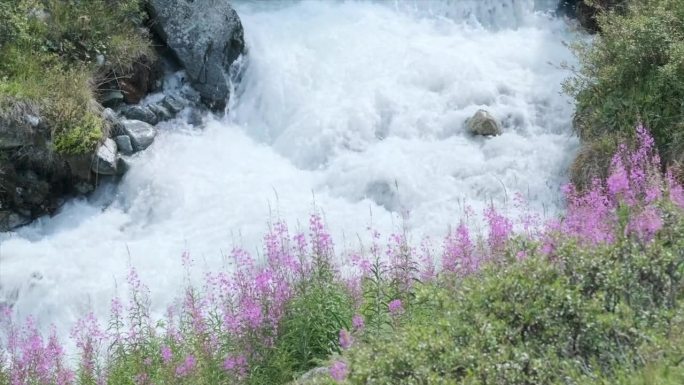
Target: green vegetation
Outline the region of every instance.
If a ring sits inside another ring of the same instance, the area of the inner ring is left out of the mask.
[[[0,384],[198,384],[331,384],[610,385],[680,385],[684,373],[684,188],[670,174],[662,177],[652,139],[642,127],[637,135],[641,144],[634,149],[622,148],[606,181],[583,194],[567,189],[568,208],[564,217],[543,227],[539,232],[513,233],[511,221],[491,207],[484,212],[488,235],[473,233],[463,224],[445,237],[441,255],[443,269],[436,273],[430,247],[418,249],[409,243],[405,234],[389,235],[386,247],[379,247],[379,235],[373,233],[370,248],[351,255],[351,263],[342,267],[319,215],[311,216],[308,237],[301,233],[291,236],[284,222],[275,222],[265,236],[264,253],[260,264],[243,250],[234,249],[229,256],[230,270],[207,273],[201,289],[187,286],[182,299],[171,305],[165,319],[153,319],[150,313],[150,294],[133,268],[128,276],[128,305],[113,299],[110,318],[104,329],[92,314],[78,321],[72,330],[79,361],[70,369],[56,336],[43,339],[31,320],[20,326],[11,319],[11,309],[0,307],[0,330],[6,330],[5,355],[0,357]],[[183,262],[190,274],[191,262],[186,254]]]
[[[273,348],[262,352],[266,358],[264,363],[250,373],[247,383],[256,385],[286,383],[292,380],[295,375],[323,365],[330,354],[339,351],[338,342],[340,329],[349,329],[353,313],[353,303],[345,287],[335,280],[333,275],[326,271],[322,276],[318,274],[300,286],[300,291],[287,306],[282,322],[282,328],[278,334]]]
[[[612,142],[613,146],[599,146],[604,149],[603,158],[610,157],[619,138],[631,135],[635,122],[639,120],[651,129],[658,147],[666,162],[683,162],[684,138],[684,46],[684,2],[677,0],[630,0],[626,10],[602,12],[597,17],[601,32],[592,43],[586,43],[575,46],[580,62],[574,77],[566,83],[566,90],[576,98],[577,106],[575,128],[586,145],[598,148],[592,144],[597,141],[604,143]],[[586,172],[595,166],[595,161],[579,159],[574,171],[576,182],[586,182]]]
[[[0,0],[0,17],[3,21],[0,32],[0,108],[6,108],[20,100],[35,105],[45,118],[51,130],[54,147],[59,152],[65,154],[78,154],[90,151],[103,136],[105,127],[100,117],[97,101],[97,91],[100,86],[115,78],[126,75],[136,60],[153,55],[149,40],[139,27],[144,17],[141,0],[119,0],[115,1],[99,0],[86,1],[72,0]]]
[[[370,335],[366,343],[350,352],[351,384],[585,384],[593,376],[598,383],[619,383],[606,381],[626,368],[650,363],[640,349],[665,349],[667,359],[683,358],[680,346],[669,346],[667,339],[676,315],[681,318],[684,313],[678,302],[682,300],[682,275],[684,227],[681,223],[665,238],[647,248],[626,241],[610,247],[587,250],[572,244],[563,245],[553,265],[538,257],[503,267],[491,267],[462,281],[454,279],[423,285],[419,290],[411,312],[406,313],[392,332]],[[665,357],[658,367],[644,369],[644,375],[666,378],[684,374],[684,365],[667,371]]]

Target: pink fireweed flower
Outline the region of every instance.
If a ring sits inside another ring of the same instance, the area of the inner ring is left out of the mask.
[[[421,242],[420,249],[421,253],[420,264],[421,268],[420,273],[420,278],[422,282],[426,282],[432,280],[436,275],[436,269],[434,259],[434,252],[432,248],[432,244],[429,238],[425,237]]]
[[[525,234],[529,237],[532,237],[534,232],[536,232],[539,230],[541,223],[541,219],[539,215],[531,212],[529,204],[523,193],[517,192],[514,197],[514,207],[520,211],[518,222],[521,224]]]
[[[343,381],[347,378],[349,370],[346,363],[342,361],[336,361],[331,364],[329,370],[329,374],[334,380],[339,382]]]
[[[578,239],[592,245],[613,243],[614,239],[615,228],[614,203],[605,192],[599,180],[594,180],[589,191],[582,194],[578,193],[574,186],[568,185],[564,186],[564,191],[568,204],[566,215],[560,225],[559,230],[564,234]]]
[[[161,357],[164,364],[168,364],[172,359],[173,356],[172,351],[170,347],[166,345],[165,345],[161,347]]]
[[[224,361],[223,365],[223,369],[228,372],[232,372],[236,374],[241,377],[246,375],[247,371],[247,359],[242,355],[235,356],[229,355]]]
[[[253,329],[258,329],[262,325],[264,318],[261,312],[261,304],[252,300],[248,300],[243,303],[242,310],[242,315],[248,326]]]
[[[86,375],[92,376],[97,358],[99,345],[106,339],[106,334],[102,331],[94,313],[91,312],[84,318],[79,319],[74,327],[71,331],[71,336],[80,352],[81,366]]]
[[[454,273],[459,271],[464,275],[470,274],[478,269],[478,262],[474,255],[474,247],[471,241],[469,230],[463,220],[455,231],[448,234],[444,241],[442,260],[443,270]]]
[[[684,209],[684,187],[677,181],[675,176],[672,170],[669,170],[666,177],[667,187],[669,194],[670,200],[676,205],[683,209]]]
[[[614,197],[622,195],[631,198],[631,195],[626,195],[631,193],[628,173],[625,167],[622,159],[626,150],[626,148],[623,143],[613,157],[611,163],[611,172],[606,182],[610,194]]]
[[[371,273],[372,264],[369,259],[364,257],[360,254],[355,253],[351,255],[350,259],[351,261],[351,265],[359,269],[362,276],[365,276]]]
[[[192,355],[188,355],[182,363],[176,369],[176,376],[180,377],[184,377],[192,373],[192,372],[195,368],[196,364],[196,360],[194,356]]]
[[[524,251],[518,251],[516,254],[516,258],[518,261],[522,261],[526,259],[527,257],[527,253]]]
[[[364,330],[365,324],[363,316],[357,314],[352,317],[352,326],[354,330],[359,332]]]
[[[648,206],[630,220],[630,222],[627,227],[627,232],[634,234],[641,242],[647,242],[653,239],[655,235],[663,226],[663,222],[659,210],[652,206]]]
[[[388,307],[389,311],[392,316],[397,316],[403,313],[404,311],[403,305],[401,300],[400,299],[396,299],[389,302]]]
[[[489,227],[489,236],[488,241],[491,252],[498,252],[502,250],[511,235],[513,226],[510,220],[496,211],[495,207],[493,205],[485,210],[484,215]]]
[[[147,373],[141,373],[137,375],[136,375],[134,379],[135,384],[138,385],[147,385],[149,382],[149,377]]]
[[[341,348],[341,349],[346,350],[350,348],[353,343],[353,339],[351,335],[347,330],[343,329],[341,329],[339,333],[339,344]]]

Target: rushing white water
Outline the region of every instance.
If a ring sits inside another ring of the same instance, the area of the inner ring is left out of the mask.
[[[89,200],[70,201],[54,218],[43,219],[12,234],[0,235],[0,302],[10,302],[20,318],[33,313],[43,326],[53,323],[63,332],[86,310],[106,315],[109,299],[116,293],[123,294],[127,267],[134,265],[151,289],[154,308],[160,310],[177,294],[182,281],[181,252],[189,251],[201,267],[212,269],[222,265],[223,256],[234,244],[256,250],[269,218],[281,217],[293,224],[305,219],[315,206],[323,211],[338,245],[352,242],[371,222],[386,235],[403,223],[416,238],[426,234],[439,237],[458,220],[465,201],[479,212],[491,201],[505,207],[516,192],[526,195],[537,212],[555,212],[559,205],[559,186],[566,178],[566,169],[578,141],[570,134],[571,102],[560,93],[560,83],[567,74],[558,65],[573,58],[562,42],[574,38],[564,21],[536,10],[552,8],[553,1],[531,0],[476,0],[424,1],[403,2],[238,2],[250,54],[228,117],[210,119],[202,129],[177,121],[160,125],[161,134],[150,149],[132,158],[132,168],[119,185],[106,187]],[[467,136],[463,121],[481,107],[503,120],[504,134],[491,140]]]

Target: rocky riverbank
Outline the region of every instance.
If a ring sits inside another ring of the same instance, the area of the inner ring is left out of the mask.
[[[38,102],[23,97],[7,97],[0,110],[0,231],[7,231],[28,223],[38,217],[52,213],[70,196],[89,194],[103,179],[120,177],[127,169],[127,158],[149,147],[157,134],[156,124],[175,118],[184,111],[187,119],[192,123],[198,123],[204,110],[218,112],[224,111],[230,93],[231,66],[245,51],[242,25],[237,14],[228,2],[209,0],[190,2],[183,0],[154,0],[146,3],[146,10],[150,16],[146,23],[156,42],[156,54],[137,56],[123,74],[109,65],[111,59],[105,54],[98,54],[95,58],[99,80],[93,109],[100,112],[94,117],[102,132],[100,136],[97,129],[92,135],[101,137],[96,146],[85,146],[84,151],[61,151],[56,144],[56,124]],[[39,10],[32,8],[28,12],[41,15],[47,25],[52,17],[49,9]],[[165,85],[165,77],[179,84],[172,86]],[[27,16],[28,22],[40,24],[33,16]],[[182,75],[174,77],[168,75],[177,71]],[[69,128],[74,135],[79,135],[75,128]]]

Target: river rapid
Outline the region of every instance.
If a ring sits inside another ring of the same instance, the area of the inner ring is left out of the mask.
[[[560,65],[575,61],[564,43],[579,37],[570,22],[554,15],[555,1],[531,0],[410,1],[363,1],[235,2],[235,7],[243,22],[248,52],[226,116],[207,117],[203,126],[193,126],[180,119],[159,125],[160,134],[151,147],[130,159],[131,169],[118,185],[104,185],[91,198],[69,201],[53,218],[44,218],[13,233],[0,234],[0,302],[11,304],[18,318],[34,315],[42,329],[53,323],[64,336],[77,318],[91,310],[106,319],[111,297],[126,294],[125,276],[132,265],[150,288],[153,310],[159,314],[180,292],[184,275],[181,254],[189,251],[199,271],[221,268],[230,249],[238,245],[257,254],[269,220],[282,217],[294,229],[306,226],[307,216],[315,210],[323,214],[339,250],[356,247],[370,225],[385,235],[405,227],[414,241],[430,235],[438,244],[450,225],[457,224],[466,204],[479,213],[491,202],[513,214],[513,195],[522,194],[536,213],[548,217],[563,209],[559,186],[567,181],[567,170],[579,143],[571,133],[572,101],[561,93],[561,83],[569,74]],[[492,138],[472,137],[466,132],[464,121],[482,107],[503,121],[503,135]]]

